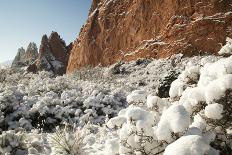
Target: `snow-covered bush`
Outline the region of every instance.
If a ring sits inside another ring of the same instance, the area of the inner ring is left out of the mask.
[[[79,71],[77,75],[56,77],[51,73],[43,71],[36,74],[26,73],[21,70],[16,71],[5,70],[0,83],[0,136],[5,137],[7,132],[14,132],[17,136],[25,135],[25,139],[16,143],[12,138],[1,146],[5,154],[23,153],[31,155],[66,154],[86,154],[95,155],[110,154],[114,155],[122,154],[153,155],[191,154],[226,154],[231,154],[232,142],[232,127],[231,123],[232,117],[232,57],[225,58],[213,56],[183,58],[179,55],[167,59],[150,61],[142,60],[119,64],[117,74],[110,73],[111,77],[103,73],[109,73],[108,67],[100,67]],[[61,128],[68,124],[74,128],[78,126],[78,130],[60,130],[56,131],[57,127]],[[157,93],[157,88],[163,84],[162,92],[166,95]],[[19,133],[22,129],[24,129],[23,133]],[[165,78],[163,83],[161,78]],[[170,90],[166,89],[170,86]]]
[[[232,151],[232,114],[232,60],[232,56],[227,58],[222,58],[216,62],[204,63],[203,67],[199,61],[199,65],[189,63],[186,68],[172,84],[169,93],[170,95],[170,99],[163,99],[156,96],[148,95],[148,97],[144,91],[138,90],[134,91],[127,96],[127,100],[130,105],[129,107],[120,111],[117,117],[111,119],[107,122],[107,126],[112,130],[116,130],[118,134],[115,138],[111,144],[110,142],[105,143],[107,149],[115,154],[160,154],[164,153],[166,155],[181,154],[186,155],[191,154],[195,155],[214,154],[225,153],[230,154]],[[112,143],[114,144],[118,147],[112,148]]]
[[[84,154],[84,143],[83,138],[84,140],[85,133],[83,132],[79,129],[72,130],[65,128],[61,130],[59,128],[55,133],[48,136],[48,141],[51,147],[51,155],[71,155]]]
[[[192,155],[202,155],[206,154],[210,147],[208,143],[205,141],[203,137],[196,135],[187,135],[189,136],[184,136],[178,139],[178,140],[171,144],[167,146],[165,150],[164,155],[187,155],[191,154]]]
[[[134,90],[132,93],[127,96],[127,102],[130,104],[139,105],[140,103],[144,103],[146,99],[146,92],[143,90]]]
[[[25,133],[19,132],[16,133],[15,131],[11,130],[7,131],[4,131],[0,136],[0,154],[7,155],[5,154],[15,155],[26,154],[27,152],[25,137]]]
[[[77,81],[71,77],[64,76],[60,77],[55,77],[50,73],[43,71],[36,74],[23,74],[13,73],[6,76],[5,82],[0,84],[0,130],[15,129],[21,127],[29,131],[34,128],[40,128],[46,131],[52,131],[57,126],[63,126],[62,124],[68,123],[71,124],[75,123],[82,126],[89,122],[97,124],[101,124],[105,122],[105,118],[109,117],[110,118],[116,115],[122,108],[126,106],[126,96],[124,90],[112,88],[110,85],[106,85],[106,88],[102,88],[101,85],[95,84],[94,82],[82,81]]]

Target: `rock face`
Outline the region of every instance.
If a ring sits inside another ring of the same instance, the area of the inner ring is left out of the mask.
[[[28,46],[26,52],[25,50],[22,46],[20,49],[19,47],[18,52],[15,58],[12,63],[12,67],[14,68],[18,68],[27,66],[34,62],[36,59],[38,55],[38,51],[37,47],[35,43],[31,42]]]
[[[21,61],[24,59],[25,51],[25,50],[22,46],[20,49],[19,47],[17,54],[14,59],[12,63],[12,68],[19,68],[24,66],[25,64]]]
[[[27,70],[31,72],[36,72],[40,70],[52,71],[56,74],[61,75],[65,73],[66,71],[67,64],[71,46],[70,44],[67,48],[65,42],[62,40],[57,32],[52,32],[49,38],[45,34],[42,38],[38,57],[35,62],[29,66]]]
[[[38,50],[37,46],[34,42],[30,42],[32,43],[29,43],[28,48],[27,46],[26,52],[24,57],[26,61],[30,61],[27,63],[30,63],[36,60],[36,59],[38,55]]]
[[[189,56],[203,54],[215,54],[225,42],[225,36],[232,37],[232,0],[126,0],[122,1],[118,0],[93,0],[89,15],[87,22],[79,34],[79,38],[75,40],[71,53],[67,69],[67,72],[71,72],[82,67],[102,65],[105,66],[121,61],[128,61],[140,58],[161,58],[168,57],[174,54],[181,53],[185,56]]]

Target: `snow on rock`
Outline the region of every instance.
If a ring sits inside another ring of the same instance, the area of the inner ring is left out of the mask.
[[[226,44],[222,47],[218,53],[220,55],[232,55],[232,39],[228,37],[226,39]]]
[[[189,136],[184,136],[180,138],[173,143],[167,146],[165,150],[164,155],[190,155],[188,154],[195,155],[204,155],[210,148],[209,144],[203,139],[203,137],[196,135],[187,135]]]
[[[222,118],[223,106],[223,105],[216,103],[212,104],[209,104],[209,105],[205,107],[205,114],[208,118],[215,119],[220,119]]]
[[[165,111],[163,113],[161,117],[160,121],[156,130],[156,136],[157,136],[159,140],[170,140],[171,138],[171,132],[177,133],[180,132],[184,131],[189,125],[190,123],[190,118],[189,114],[184,107],[185,106],[179,105],[172,105]]]

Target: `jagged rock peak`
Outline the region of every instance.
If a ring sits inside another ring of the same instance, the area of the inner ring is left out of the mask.
[[[20,49],[19,47],[17,54],[14,59],[12,63],[12,67],[11,65],[12,68],[17,68],[22,67],[20,63],[23,58],[25,54],[25,50],[22,46]]]
[[[66,47],[66,43],[65,42],[60,36],[57,32],[52,32],[50,36],[48,38],[46,34],[42,36],[41,44],[40,47],[39,51],[39,55],[35,63],[28,67],[28,71],[32,72],[36,72],[40,70],[45,70],[55,72],[53,73],[61,75],[64,74],[66,72],[66,68],[70,51],[71,49],[70,45]]]
[[[22,46],[20,49],[19,47],[18,52],[15,58],[12,63],[12,67],[15,68],[19,68],[24,67],[29,65],[35,61],[38,55],[38,51],[37,47],[35,43],[31,42],[28,46],[26,52],[25,50]]]
[[[66,48],[66,44],[65,42],[60,36],[57,32],[52,32],[48,40],[50,48],[52,53],[56,58],[57,60],[62,62],[66,64],[68,60],[66,58],[67,52]]]
[[[50,53],[50,49],[47,35],[46,34],[42,36],[41,42],[39,50],[39,55],[38,59],[41,59],[42,57],[43,56],[49,53]]]
[[[99,4],[102,0],[93,0],[91,6],[91,7],[89,11],[89,15],[97,8]]]
[[[25,55],[25,59],[28,61],[35,61],[38,56],[38,49],[36,43],[32,42],[30,42],[26,50]]]

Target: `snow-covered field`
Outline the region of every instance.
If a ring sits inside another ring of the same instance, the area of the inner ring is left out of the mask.
[[[232,57],[200,56],[189,58],[184,58],[180,55],[176,55],[170,58],[159,60],[139,60],[128,63],[119,63],[106,68],[99,67],[77,71],[71,75],[67,75],[55,77],[52,73],[42,71],[37,74],[26,73],[24,70],[0,69],[0,154],[9,155],[21,155],[25,154],[36,155],[77,155],[81,154],[104,155],[156,155],[160,154],[171,155],[201,155],[231,154],[232,142]],[[219,53],[229,54],[232,50],[231,44],[228,43]]]

